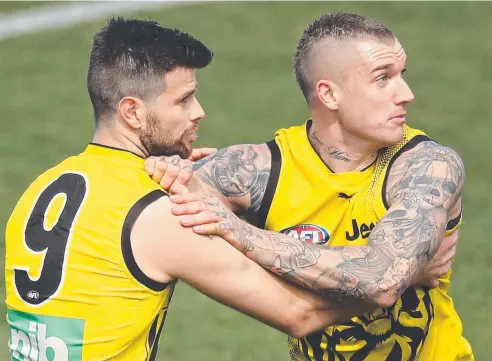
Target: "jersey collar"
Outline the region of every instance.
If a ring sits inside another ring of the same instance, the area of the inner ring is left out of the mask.
[[[96,143],[89,143],[84,152],[84,154],[112,159],[122,161],[126,163],[131,163],[139,166],[143,168],[144,164],[144,158],[135,153],[128,150],[123,149],[100,144]]]

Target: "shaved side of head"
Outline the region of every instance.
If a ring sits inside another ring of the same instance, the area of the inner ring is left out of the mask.
[[[331,37],[327,37],[312,45],[302,66],[305,82],[313,87],[318,79],[324,78],[339,83],[343,81],[346,62],[353,58],[356,54],[355,50],[351,45],[349,40],[339,40]]]

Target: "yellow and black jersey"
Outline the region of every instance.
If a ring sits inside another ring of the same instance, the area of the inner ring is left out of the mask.
[[[268,143],[272,156],[272,169],[260,212],[260,225],[266,229],[286,234],[309,243],[330,246],[364,245],[374,227],[387,211],[384,194],[388,169],[399,154],[421,142],[429,139],[422,131],[405,127],[403,140],[396,146],[387,148],[380,152],[375,162],[360,172],[334,173],[322,161],[312,147],[307,136],[309,124],[278,130],[274,140]],[[425,287],[409,288],[392,307],[356,317],[348,323],[331,327],[302,339],[288,338],[292,361],[364,361],[468,361],[473,360],[470,346],[462,336],[462,324],[448,293],[450,273],[441,279],[441,287],[432,290]],[[458,227],[461,216],[448,223],[448,234]]]
[[[11,215],[6,228],[6,268],[5,272],[7,316],[10,334],[9,345],[12,360],[100,361],[105,360],[145,361],[155,359],[159,337],[174,288],[175,282],[161,283],[150,280],[138,267],[131,252],[130,233],[133,224],[146,205],[167,194],[145,172],[143,159],[127,151],[90,144],[83,153],[66,159],[37,178],[21,197]]]

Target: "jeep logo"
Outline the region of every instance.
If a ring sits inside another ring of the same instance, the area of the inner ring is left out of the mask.
[[[361,237],[364,239],[368,238],[371,232],[375,226],[372,222],[368,225],[365,223],[363,223],[359,226],[356,219],[352,219],[352,229],[351,233],[347,231],[346,234],[346,239],[349,241],[354,241]]]

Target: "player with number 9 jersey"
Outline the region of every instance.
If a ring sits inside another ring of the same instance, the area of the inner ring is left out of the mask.
[[[153,360],[157,351],[157,340],[162,328],[175,283],[158,283],[145,276],[136,265],[131,251],[129,234],[133,223],[144,208],[156,199],[166,195],[144,170],[144,159],[127,151],[90,144],[82,154],[67,159],[38,177],[21,197],[9,219],[6,230],[6,300],[10,339],[9,344],[12,360],[55,361],[136,360]]]

